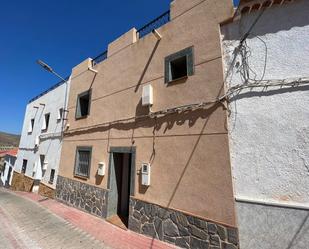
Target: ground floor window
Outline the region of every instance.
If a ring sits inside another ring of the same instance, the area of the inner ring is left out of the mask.
[[[74,173],[77,176],[86,177],[88,178],[90,173],[91,159],[92,148],[90,147],[77,147],[76,152],[75,166]]]
[[[53,184],[54,180],[55,173],[55,169],[51,169],[50,177],[49,182],[51,184]]]
[[[29,162],[25,159],[23,159],[23,161],[21,173],[24,174],[25,174],[27,166],[27,162]]]

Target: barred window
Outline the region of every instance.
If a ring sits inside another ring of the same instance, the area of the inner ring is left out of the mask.
[[[92,148],[90,147],[77,147],[76,153],[75,168],[75,172],[74,172],[76,176],[87,177],[87,178],[89,177],[91,161],[91,156]]]

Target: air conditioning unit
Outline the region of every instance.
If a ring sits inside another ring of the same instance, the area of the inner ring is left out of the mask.
[[[149,106],[153,105],[153,89],[152,85],[148,84],[150,85],[147,85],[143,86],[142,93],[142,106]]]

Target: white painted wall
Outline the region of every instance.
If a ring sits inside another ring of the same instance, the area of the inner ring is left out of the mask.
[[[51,187],[55,188],[57,179],[59,162],[61,153],[62,141],[61,137],[62,121],[57,119],[58,117],[58,112],[60,108],[64,108],[66,88],[66,84],[61,85],[32,102],[27,105],[25,115],[18,153],[15,168],[16,172],[21,172],[23,161],[23,159],[28,160],[26,172],[25,174],[31,178],[40,180],[49,186],[50,174],[52,169],[55,169],[55,178]],[[42,127],[44,120],[44,115],[50,112],[50,118],[48,130],[46,132],[42,131]],[[45,155],[45,161],[48,162],[47,170],[43,172],[40,162],[40,155]],[[34,127],[31,133],[28,132],[30,124],[31,118],[35,119]],[[39,145],[37,150],[35,150],[35,145],[36,137],[39,137]],[[68,81],[67,92],[68,97],[70,81]],[[35,166],[37,170],[34,172]]]
[[[236,196],[260,199],[279,202],[299,203],[309,207],[309,86],[289,88],[281,88],[255,89],[243,91],[230,102],[231,115],[229,119],[229,127],[231,158]],[[251,52],[249,63],[251,69],[257,73],[257,80],[262,77],[266,54],[266,69],[264,79],[280,79],[309,76],[309,1],[297,1],[296,2],[276,7],[266,10],[252,31],[252,35],[247,40],[247,44]],[[259,13],[242,16],[241,20],[222,27],[223,48],[225,69],[226,73],[233,58],[233,51],[239,44],[239,40],[252,24]],[[228,84],[233,85],[241,83],[238,70],[235,65],[227,79]],[[236,61],[240,61],[239,55]]]
[[[253,202],[238,202],[236,206],[238,215],[241,248],[259,249],[307,248],[309,235],[308,225],[309,219],[309,211],[303,211],[309,208],[309,84],[301,86],[257,88],[243,90],[232,98],[229,107],[231,114],[228,119],[231,160],[235,197],[239,199],[247,199]],[[256,73],[255,80],[282,79],[309,76],[309,1],[299,0],[291,3],[267,9],[259,20],[246,41],[249,53],[247,62],[251,69],[250,74],[254,77],[252,70]],[[240,75],[242,63],[240,55],[236,57],[235,66],[228,70],[235,56],[234,52],[244,34],[261,12],[256,12],[247,15],[243,15],[240,21],[235,21],[221,27],[223,61],[226,75],[227,89],[238,84],[245,84]],[[268,204],[278,204],[286,207],[277,208]],[[253,204],[255,202],[263,202],[267,205]],[[303,209],[295,209],[295,205]],[[264,66],[266,65],[264,78]]]
[[[1,175],[1,180],[4,186],[8,178],[10,168],[12,168],[11,174],[9,182],[9,185],[11,185],[13,174],[14,165],[16,160],[16,157],[10,155],[6,155],[4,159],[5,165],[6,163],[5,168],[2,174]]]

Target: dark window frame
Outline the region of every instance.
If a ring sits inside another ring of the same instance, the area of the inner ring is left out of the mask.
[[[55,175],[56,171],[55,173],[56,170],[55,169],[51,169],[49,181],[49,184],[53,184],[54,183]]]
[[[92,93],[91,89],[88,90],[83,92],[79,94],[78,94],[76,102],[76,106],[75,117],[76,120],[80,119],[87,118],[90,114],[91,101]],[[84,97],[84,96],[88,95],[89,95],[88,110],[86,115],[81,115],[80,104],[80,98]]]
[[[28,134],[32,134],[33,130],[34,130],[35,118],[31,118],[30,121],[31,128],[31,132],[29,131],[28,130]]]
[[[45,129],[42,129],[42,132],[47,132],[49,127],[51,114],[50,113],[46,113],[44,114],[44,118],[43,122],[45,122],[45,127],[46,125]],[[48,116],[48,119],[45,118]]]
[[[186,48],[182,50],[165,57],[165,76],[164,74],[165,82],[166,84],[188,77],[194,75],[194,47],[192,46]],[[172,78],[172,63],[185,57],[186,61],[186,68],[187,72],[186,75],[178,78]]]
[[[57,122],[60,122],[63,118],[64,112],[64,108],[62,107],[58,109],[57,118]]]
[[[21,174],[25,174],[26,172],[28,161],[27,159],[23,159],[22,167],[21,170]],[[25,164],[24,166],[24,162],[26,162]]]
[[[78,146],[76,147],[75,158],[74,171],[73,173],[75,177],[83,178],[88,179],[90,178],[90,174],[92,159],[92,146]],[[88,168],[87,175],[81,174],[79,171],[78,173],[79,156],[79,152],[81,151],[86,151],[90,153],[89,158],[89,163]]]

